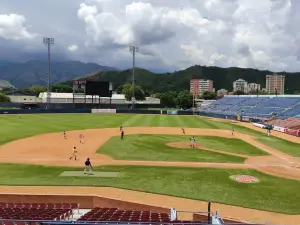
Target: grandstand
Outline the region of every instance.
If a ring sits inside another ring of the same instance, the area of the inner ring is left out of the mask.
[[[294,116],[300,114],[300,96],[298,95],[291,96],[281,95],[277,96],[271,95],[258,96],[227,96],[213,103],[206,107],[201,109],[200,111],[205,112],[220,113],[224,115],[236,115],[256,117],[266,118],[270,118],[277,117],[282,119]]]
[[[12,203],[0,202],[0,220],[2,225],[26,225],[57,224],[138,224],[212,224],[221,224],[237,222],[232,220],[223,220],[217,211],[216,213],[205,212],[205,215],[197,213],[192,217],[198,220],[179,220],[177,213],[182,211],[176,211],[174,208],[170,209],[170,213],[160,212],[154,212],[146,210],[126,210],[117,208],[103,207],[95,207],[91,209],[80,209],[79,204],[75,203]],[[75,214],[77,214],[77,219],[75,215]]]

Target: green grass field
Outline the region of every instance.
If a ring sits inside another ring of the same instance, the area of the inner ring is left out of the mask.
[[[70,170],[70,168],[2,164],[0,167],[1,185],[45,185],[54,186],[58,185],[75,186],[106,186],[169,195],[198,200],[208,200],[221,203],[246,207],[291,214],[300,214],[300,196],[298,192],[300,181],[278,178],[251,170],[247,170],[200,168],[175,168],[131,166],[110,166],[93,168],[98,171],[121,171],[123,178],[100,178],[64,177],[58,177],[62,171]],[[255,176],[259,178],[261,182],[257,184],[247,184],[237,183],[229,179],[229,175],[244,174]],[[82,168],[77,169],[82,170]]]
[[[118,137],[113,137],[97,151],[100,153],[108,155],[115,159],[134,160],[166,161],[177,161],[200,162],[243,162],[245,158],[222,154],[206,151],[202,151],[198,149],[184,148],[184,149],[168,147],[166,144],[172,142],[184,142],[188,143],[189,136],[177,135],[151,135],[142,134],[138,135],[126,135],[123,141]],[[251,156],[266,155],[266,153],[239,139],[219,138],[204,136],[196,136],[196,142],[209,148],[226,152],[245,154]]]
[[[201,200],[205,200],[246,207],[292,214],[300,214],[300,197],[299,193],[300,181],[275,177],[252,170],[189,168],[139,167],[131,166],[118,167],[114,166],[94,168],[103,171],[120,171],[125,175],[121,178],[74,178],[58,177],[61,172],[71,168],[33,166],[25,165],[0,164],[0,185],[45,185],[108,186],[170,195]],[[17,115],[0,115],[0,145],[18,139],[42,133],[59,132],[66,130],[78,130],[94,128],[117,127],[121,124],[125,127],[153,126],[164,127],[186,127],[216,129],[223,129],[230,130],[233,126],[236,131],[254,136],[262,143],[294,156],[299,156],[299,145],[274,137],[267,137],[259,132],[227,122],[218,122],[196,116],[137,115],[123,114],[102,115],[98,114],[40,114],[36,115],[23,115],[19,120]],[[210,161],[214,160],[219,162],[231,160],[238,162],[241,158],[198,150],[169,148],[164,145],[166,141],[171,142],[182,141],[186,137],[169,135],[132,135],[127,137],[122,143],[118,136],[115,141],[115,148],[109,146],[110,141],[99,151],[118,159],[147,159],[156,160],[205,161]],[[264,155],[262,151],[240,140],[231,140],[208,137],[197,137],[197,141],[205,146],[213,149],[250,155]],[[242,184],[232,181],[228,177],[235,174],[246,174],[258,177],[262,181],[257,184]],[[118,151],[118,146],[123,148]]]

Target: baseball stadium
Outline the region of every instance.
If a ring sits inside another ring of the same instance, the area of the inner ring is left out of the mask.
[[[0,118],[0,175],[0,218],[3,225],[74,224],[265,224],[299,224],[300,218],[300,136],[300,96],[226,96],[196,111],[123,109],[113,108],[103,103],[98,109],[44,109],[2,110]],[[75,105],[86,104],[87,95],[78,97],[86,100]],[[108,95],[91,93],[99,96],[98,101],[100,106],[100,97]],[[91,166],[84,164],[89,157]],[[91,171],[85,171],[88,166]]]

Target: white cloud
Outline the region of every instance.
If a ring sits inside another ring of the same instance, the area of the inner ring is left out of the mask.
[[[44,12],[45,16],[40,18],[36,4],[29,4],[34,0],[28,0],[24,3],[7,0],[0,0],[1,13],[9,13],[0,16],[0,37],[8,39],[31,39],[35,36],[29,30],[27,23],[32,24],[32,30],[45,35],[50,34],[55,37],[56,42],[55,49],[62,49],[70,57],[86,61],[93,61],[117,67],[131,67],[131,56],[127,46],[132,44],[140,46],[140,52],[136,55],[137,66],[155,69],[162,69],[177,70],[196,64],[228,67],[232,66],[249,67],[263,69],[293,71],[300,71],[300,13],[300,0],[294,0],[163,0],[76,0],[64,1],[54,0],[48,1]],[[84,46],[73,55],[69,47],[70,39],[79,46]],[[35,40],[25,43],[32,45],[41,46]],[[51,17],[52,13],[48,8],[56,10],[55,18]],[[43,25],[51,22],[51,27]],[[8,14],[14,11],[18,14]]]
[[[4,38],[5,39],[19,40],[24,39],[33,39],[36,35],[32,33],[30,33],[24,25],[25,21],[26,23],[26,19],[23,15],[13,14],[0,14],[0,37]]]
[[[68,46],[68,50],[71,52],[74,52],[78,50],[80,48],[78,46],[74,44],[75,45],[72,45]]]

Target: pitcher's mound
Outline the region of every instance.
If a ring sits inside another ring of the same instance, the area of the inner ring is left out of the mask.
[[[165,144],[170,147],[177,148],[191,148],[190,143],[184,142],[173,142]],[[196,147],[194,148],[207,149],[206,147],[200,144],[195,143],[197,144],[193,145]]]
[[[84,173],[83,171],[65,171],[59,175],[62,177],[97,177],[110,178],[114,178],[119,177],[120,173],[118,172],[88,172]]]

